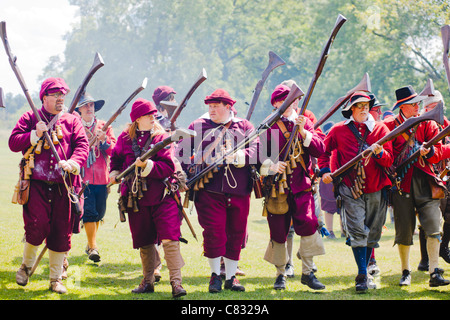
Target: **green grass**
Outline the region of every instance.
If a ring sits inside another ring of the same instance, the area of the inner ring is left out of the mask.
[[[375,278],[379,288],[366,294],[355,294],[354,279],[357,271],[351,250],[341,238],[334,240],[324,239],[326,254],[315,258],[315,262],[318,268],[317,278],[327,286],[325,290],[318,292],[312,290],[300,283],[301,261],[295,258],[295,267],[296,277],[288,280],[286,291],[276,291],[272,289],[275,278],[275,268],[262,259],[270,236],[266,220],[261,214],[262,208],[261,201],[253,199],[248,225],[249,231],[249,239],[247,247],[242,252],[239,267],[247,273],[240,280],[247,290],[243,293],[235,293],[227,291],[217,294],[208,294],[208,285],[210,273],[207,260],[202,254],[202,230],[198,223],[195,211],[187,212],[197,234],[198,243],[192,236],[186,224],[182,225],[182,233],[189,243],[182,245],[182,254],[186,264],[182,270],[184,287],[189,294],[181,300],[380,300],[448,300],[450,296],[450,286],[434,288],[428,286],[429,274],[416,270],[420,257],[417,235],[411,253],[412,285],[408,287],[397,286],[401,273],[397,247],[393,247],[394,228],[392,224],[388,223],[381,239],[380,248],[376,250],[376,257],[382,276]],[[72,249],[69,256],[70,266],[68,272],[69,277],[65,282],[69,292],[65,296],[48,291],[49,282],[48,255],[45,255],[28,285],[22,288],[15,283],[15,274],[21,263],[23,246],[22,240],[24,233],[21,206],[11,204],[11,197],[17,180],[20,155],[12,153],[7,146],[7,139],[9,132],[0,132],[0,167],[3,171],[0,189],[0,300],[171,300],[171,289],[168,279],[168,272],[163,259],[162,280],[156,285],[154,294],[137,295],[129,292],[141,282],[141,265],[138,251],[133,249],[128,223],[120,223],[116,205],[117,195],[115,186],[110,195],[104,224],[99,228],[98,241],[102,262],[95,264],[88,260],[84,251],[87,242],[84,230],[72,236]],[[440,265],[446,272],[445,276],[450,279],[450,266],[440,259]],[[295,236],[295,250],[299,249],[299,237]],[[339,223],[335,219],[335,227]]]

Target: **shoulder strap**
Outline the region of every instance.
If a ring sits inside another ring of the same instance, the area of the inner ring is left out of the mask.
[[[224,125],[220,133],[216,139],[213,142],[207,146],[205,152],[201,152],[201,162],[199,163],[203,163],[205,160],[212,152],[216,147],[218,144],[222,139],[225,134],[225,133],[230,126],[231,125],[231,121],[228,122],[228,123]],[[195,157],[194,165],[195,164],[197,164],[197,157]],[[198,147],[201,147],[201,143],[200,146]]]

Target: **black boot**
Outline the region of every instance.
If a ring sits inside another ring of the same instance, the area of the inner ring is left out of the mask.
[[[429,261],[426,244],[426,240],[425,233],[422,227],[419,227],[419,239],[420,245],[421,259],[418,266],[418,270],[421,271],[428,271],[429,267]]]
[[[432,287],[444,286],[450,284],[450,281],[443,278],[443,276],[444,270],[439,268],[435,268],[434,272],[431,275],[430,273],[430,277],[429,286]]]
[[[325,287],[315,276],[313,272],[310,272],[310,275],[302,274],[301,279],[301,283],[306,285],[312,289],[317,290],[321,290],[325,289]]]
[[[277,290],[282,290],[286,289],[286,276],[282,274],[280,274],[276,279],[275,283],[274,284],[274,289]]]
[[[357,293],[363,293],[367,292],[368,288],[367,282],[368,284],[368,279],[366,274],[358,274],[356,278],[355,279],[355,288]]]

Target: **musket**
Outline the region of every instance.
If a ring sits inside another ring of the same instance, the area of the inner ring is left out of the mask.
[[[85,94],[87,85],[97,70],[104,66],[104,63],[102,58],[100,54],[97,52],[94,58],[93,64],[84,79],[82,83],[78,88],[73,98],[68,111],[69,113],[73,113],[73,112],[77,106],[80,99],[83,94]]]
[[[305,97],[303,100],[302,105],[299,112],[300,115],[304,115],[306,109],[311,97],[316,84],[322,72],[329,54],[330,49],[333,42],[337,34],[342,26],[347,20],[345,17],[339,14],[330,36],[323,49],[321,53],[319,61]],[[282,161],[286,161],[289,156],[290,156],[294,142],[298,135],[299,127],[296,123],[293,129],[288,142],[285,148],[286,151],[283,157]],[[273,178],[273,183],[277,182],[281,174],[276,174]]]
[[[172,135],[157,143],[150,149],[143,154],[140,158],[141,161],[145,161],[157,153],[171,143],[180,141],[181,139],[195,137],[197,132],[187,129],[177,129]],[[111,181],[107,186],[108,187],[112,186],[115,183],[119,183],[122,179],[135,170],[136,166],[136,162],[135,162],[115,177],[115,182]]]
[[[335,102],[325,114],[314,124],[314,128],[316,129],[318,128],[326,121],[343,105],[344,105],[353,94],[354,92],[359,91],[371,92],[371,86],[370,79],[368,73],[365,73],[365,74],[359,84],[352,89],[347,92],[345,96],[338,98]]]
[[[204,67],[198,78],[188,92],[181,102],[169,116],[170,126],[170,130],[174,131],[176,129],[175,124],[176,121],[182,111],[186,106],[189,100],[198,87],[207,79],[206,69],[205,71]],[[168,110],[168,112],[172,112],[173,108],[172,110]]]
[[[5,103],[4,105],[5,99],[3,90],[0,86],[0,107],[5,108]]]
[[[179,198],[177,193],[173,191],[171,191],[174,198],[178,206],[178,207],[187,223],[190,230],[192,234],[196,241],[198,241],[195,231],[190,221],[188,216],[185,211],[181,202],[180,198]],[[170,190],[172,190],[171,184],[168,180],[167,177],[164,181],[164,185],[165,184],[167,189]]]
[[[314,75],[304,99],[303,100],[303,104],[300,110],[299,114],[304,115],[305,111],[308,104],[317,81],[321,74],[329,54],[329,51],[334,40],[337,34],[342,26],[347,20],[343,15],[339,14],[336,21],[335,25],[333,28],[331,35],[323,49],[320,57],[319,62]]]
[[[450,135],[450,126],[447,126],[447,127],[438,133],[437,135],[427,142],[423,143],[423,147],[427,149],[436,144],[447,136]],[[415,152],[397,166],[395,170],[397,174],[401,173],[404,168],[408,166],[417,159],[420,155],[420,150],[416,150]],[[443,108],[443,104],[441,100],[435,108]]]
[[[32,99],[26,84],[20,71],[16,63],[17,57],[12,54],[9,44],[6,31],[6,22],[2,21],[0,24],[0,36],[2,39],[3,44],[11,66],[13,71],[17,78],[19,83],[30,106],[38,122],[42,121],[38,111]],[[55,159],[58,164],[61,160],[53,143],[52,139],[47,131],[44,131],[43,134],[49,145],[52,153]],[[64,179],[64,172],[61,167],[59,171],[63,177]]]
[[[123,111],[127,106],[140,92],[146,88],[148,79],[146,78],[145,77],[140,87],[137,88],[126,100],[110,118],[104,125],[101,129],[102,131],[106,132],[108,128]],[[90,149],[93,146],[97,139],[96,135],[94,138],[89,141],[89,145]]]
[[[250,120],[250,119],[255,108],[257,102],[259,98],[261,92],[263,88],[263,86],[269,75],[274,69],[280,66],[285,64],[285,61],[272,51],[269,51],[269,62],[266,68],[263,72],[261,76],[261,78],[258,82],[255,88],[251,102],[248,111],[247,110],[246,120]]]
[[[197,173],[186,182],[186,186],[190,189],[201,179],[207,174],[219,166],[223,164],[225,158],[229,156],[233,155],[238,151],[244,148],[275,124],[280,118],[286,110],[293,102],[304,94],[298,86],[294,84],[285,100],[280,107],[271,114],[259,125],[257,129],[247,136],[240,142],[236,144],[233,148],[219,157],[216,157],[215,160]]]
[[[399,126],[397,127],[388,134],[374,143],[381,145],[394,139],[399,136],[406,131],[424,121],[433,120],[443,125],[444,119],[443,103],[439,103],[435,108],[419,116],[409,118]],[[367,148],[345,164],[331,174],[331,177],[335,180],[341,177],[350,169],[362,159],[370,155],[372,151],[371,148]]]
[[[435,92],[433,80],[430,78],[429,78],[424,88],[419,94],[419,96],[431,96],[435,95]]]
[[[450,37],[450,25],[444,25],[441,29],[441,34],[443,42],[444,50],[443,57],[443,61],[446,73],[447,80],[449,89],[450,91],[450,74],[449,57]]]

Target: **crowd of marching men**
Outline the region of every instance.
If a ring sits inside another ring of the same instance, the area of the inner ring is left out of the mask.
[[[110,184],[119,184],[120,197],[118,208],[124,220],[128,220],[133,246],[139,250],[143,271],[142,281],[132,292],[137,294],[154,292],[155,284],[160,279],[161,249],[168,268],[173,298],[187,295],[182,283],[181,223],[190,223],[184,212],[184,199],[193,202],[203,234],[203,250],[211,271],[208,292],[215,293],[225,290],[246,291],[237,278],[240,255],[248,240],[247,223],[252,192],[263,201],[269,229],[267,248],[262,258],[275,266],[274,289],[285,290],[287,277],[292,276],[292,234],[300,235],[301,283],[314,290],[324,290],[324,286],[316,276],[315,256],[325,254],[322,238],[335,236],[326,229],[326,223],[337,212],[347,244],[351,248],[357,268],[354,288],[359,294],[376,287],[371,276],[376,268],[374,256],[389,209],[393,211],[395,239],[401,263],[399,286],[411,285],[410,251],[417,220],[422,258],[419,269],[429,271],[431,287],[449,285],[439,265],[439,256],[449,263],[450,208],[447,204],[446,159],[450,157],[450,146],[444,138],[431,145],[427,143],[449,126],[447,119],[434,121],[430,114],[443,114],[443,96],[434,88],[427,94],[417,93],[410,85],[395,90],[396,104],[388,111],[381,113],[382,106],[371,92],[362,90],[353,91],[339,109],[343,119],[335,124],[330,122],[316,128],[317,119],[308,109],[300,115],[298,105],[301,95],[294,81],[285,81],[273,89],[270,102],[274,110],[270,125],[256,128],[249,120],[239,117],[234,107],[235,101],[225,89],[217,89],[203,99],[209,110],[190,124],[185,132],[190,133],[178,141],[167,139],[173,133],[166,109],[160,102],[175,101],[176,90],[167,86],[156,87],[151,100],[137,98],[131,106],[130,122],[118,136],[95,115],[106,103],[84,93],[73,113],[68,113],[63,101],[70,89],[62,78],[48,78],[41,84],[39,118],[30,110],[20,117],[9,138],[10,150],[24,153],[18,196],[23,208],[25,239],[22,264],[16,274],[17,285],[26,286],[39,260],[37,249],[44,241],[49,255],[50,290],[60,293],[68,292],[62,281],[67,275],[67,254],[71,247],[71,234],[80,232],[81,221],[87,236],[86,255],[94,262],[101,261],[96,239],[100,221],[104,218]],[[400,171],[395,170],[415,154],[419,154]],[[340,175],[335,173],[349,163],[350,167]],[[264,134],[253,135],[264,127]],[[131,167],[129,175],[120,175]],[[352,159],[363,153],[358,162]]]

